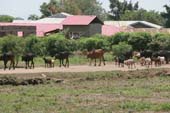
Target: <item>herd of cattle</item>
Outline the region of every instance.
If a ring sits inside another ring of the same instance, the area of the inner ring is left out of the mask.
[[[133,67],[135,68],[136,67],[136,63],[140,63],[142,67],[143,66],[152,67],[153,63],[156,66],[161,66],[163,64],[169,64],[170,58],[170,51],[164,50],[162,50],[154,52],[150,50],[143,50],[145,51],[138,52],[134,51],[130,51],[117,57],[115,57],[116,64],[120,66],[118,67],[124,66],[124,64],[128,66],[128,68],[133,68]]]
[[[130,51],[115,57],[114,58],[115,64],[120,67],[124,67],[124,65],[127,65],[129,69],[130,68],[134,68],[136,67],[136,63],[140,63],[142,65],[140,66],[145,66],[149,67],[155,64],[155,66],[160,66],[165,63],[168,64],[170,60],[170,51],[162,50],[154,52],[150,50],[143,50],[145,51],[138,52],[134,51]],[[55,60],[58,59],[59,59],[60,64],[59,66],[69,67],[69,56],[72,54],[69,52],[60,52],[55,54],[54,59],[45,58],[45,57],[43,58],[45,65],[45,67],[54,67]],[[85,55],[90,59],[90,66],[93,60],[95,61],[94,65],[96,66],[96,60],[99,59],[99,66],[100,66],[102,61],[105,66],[105,62],[104,55],[105,54],[104,50],[100,49],[95,49],[97,50],[91,50],[93,51],[82,53]],[[10,60],[10,64],[9,69],[13,68],[14,70],[15,68],[15,56],[12,52],[8,52],[3,54],[0,56],[0,61],[3,61],[4,63],[4,71],[7,67],[7,64]],[[23,59],[21,60],[25,62],[25,68],[34,68],[34,59],[36,56],[35,54],[31,53],[25,53],[21,58]]]

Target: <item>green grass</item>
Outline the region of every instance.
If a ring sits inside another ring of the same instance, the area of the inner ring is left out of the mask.
[[[165,76],[145,77],[139,78],[135,76],[142,76],[143,72],[144,74],[146,70],[138,72],[98,72],[94,73],[90,72],[84,73],[44,73],[49,77],[60,79],[62,79],[66,82],[58,84],[54,83],[32,86],[33,85],[25,86],[0,86],[0,113],[113,113],[113,112],[117,113],[122,112],[126,113],[130,111],[139,112],[144,112],[148,111],[157,112],[170,112],[170,102],[169,98],[170,90],[170,77]],[[9,75],[15,77],[24,77],[29,75]],[[151,70],[150,74],[161,71],[162,70]],[[39,76],[39,74],[34,74],[33,76]],[[1,76],[10,76],[8,75],[0,75]],[[130,76],[130,78],[126,76]]]

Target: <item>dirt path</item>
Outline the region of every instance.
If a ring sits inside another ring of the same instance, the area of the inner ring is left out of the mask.
[[[82,65],[70,66],[70,68],[63,68],[65,67],[59,68],[60,67],[51,68],[37,67],[34,69],[27,69],[27,70],[23,68],[17,68],[14,70],[8,70],[4,71],[3,69],[0,69],[0,74],[13,74],[26,73],[24,74],[29,73],[38,73],[53,72],[89,72],[104,71],[111,71],[118,70],[125,71],[132,70],[143,69],[147,69],[146,67],[142,67],[138,65],[137,66],[135,69],[128,69],[126,65],[124,68],[120,68],[112,64],[108,64],[105,66],[97,67],[85,65]],[[170,64],[168,65],[164,65],[160,67],[154,67],[153,65],[153,68],[170,68]]]

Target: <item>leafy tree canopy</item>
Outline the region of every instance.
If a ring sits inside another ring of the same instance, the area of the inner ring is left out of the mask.
[[[105,10],[101,7],[101,3],[100,3],[96,0],[59,0],[61,1],[57,0],[50,0],[50,2],[48,3],[44,2],[40,7],[40,10],[42,14],[42,17],[45,17],[50,16],[57,13],[64,12],[65,12],[76,15],[96,15],[100,17],[104,18]]]
[[[0,15],[0,22],[12,22],[14,18],[14,17],[7,15]]]

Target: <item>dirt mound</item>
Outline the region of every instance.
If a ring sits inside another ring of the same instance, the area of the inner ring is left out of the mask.
[[[33,78],[25,79],[17,78],[9,76],[3,76],[5,77],[0,77],[0,85],[11,85],[15,86],[22,85],[33,85],[48,84],[52,82],[55,83],[62,83],[63,81],[63,80],[48,78]]]

